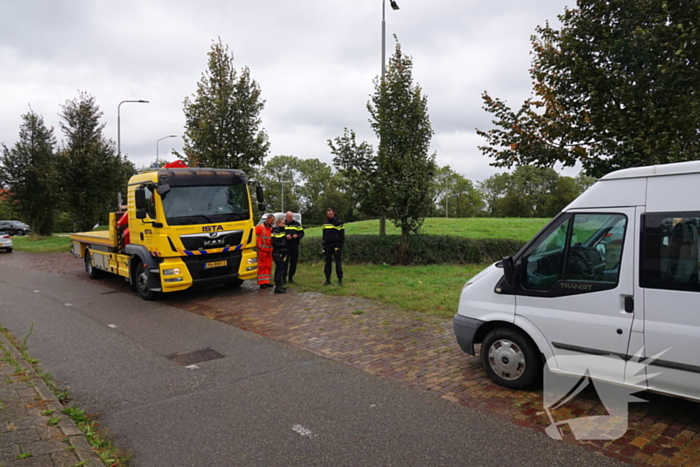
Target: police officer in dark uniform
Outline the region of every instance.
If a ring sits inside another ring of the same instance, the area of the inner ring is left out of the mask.
[[[326,212],[327,217],[326,221],[323,225],[323,233],[322,242],[325,259],[325,267],[324,271],[326,280],[324,286],[331,285],[330,281],[332,269],[332,263],[335,258],[336,272],[338,280],[338,285],[342,286],[343,272],[341,261],[342,253],[342,249],[344,245],[345,237],[344,226],[342,222],[336,215],[332,208],[328,208]]]
[[[285,224],[286,226],[286,238],[287,258],[288,282],[291,283],[295,282],[293,278],[296,272],[299,253],[299,245],[300,241],[304,236],[304,230],[300,223],[293,218],[293,213],[289,210],[286,214]]]

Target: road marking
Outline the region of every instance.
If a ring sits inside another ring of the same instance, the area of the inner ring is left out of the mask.
[[[34,293],[38,293],[41,291],[39,290],[34,290]]]
[[[118,328],[118,325],[113,324],[109,324],[108,327],[113,329]]]
[[[297,425],[293,425],[292,430],[298,433],[299,435],[308,437],[309,438],[313,438],[317,436],[317,435],[312,432],[312,431],[302,426],[303,425],[295,424]]]
[[[185,366],[186,369],[195,370],[200,368],[195,364],[192,364],[192,365]]]
[[[67,307],[71,307],[74,306],[70,303],[66,303],[65,306]]]

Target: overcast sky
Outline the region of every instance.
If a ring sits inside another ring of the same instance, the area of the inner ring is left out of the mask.
[[[148,104],[125,103],[121,107],[121,151],[140,168],[154,161],[158,147],[161,158],[172,160],[171,149],[181,150],[184,127],[183,99],[193,94],[206,64],[212,41],[220,37],[233,53],[237,70],[246,65],[261,88],[266,104],[261,116],[271,144],[270,156],[291,155],[301,158],[317,158],[330,164],[332,160],[326,140],[342,135],[344,126],[355,130],[359,138],[377,144],[369,125],[366,104],[373,90],[373,79],[380,74],[382,0],[189,0],[133,0],[109,1],[87,0],[0,0],[0,142],[10,146],[17,141],[21,115],[32,108],[52,127],[59,142],[63,141],[59,125],[60,105],[84,91],[94,96],[102,111],[106,137],[117,143],[117,105],[124,100],[149,100]],[[530,65],[530,38],[537,25],[554,24],[571,0],[462,0],[397,0],[401,10],[394,11],[386,4],[387,57],[393,53],[396,33],[404,52],[414,58],[413,77],[427,95],[430,117],[435,134],[431,145],[440,166],[448,165],[471,180],[480,181],[497,172],[476,147],[484,142],[474,130],[490,128],[491,116],[482,109],[481,93],[486,90],[517,108],[531,94]]]

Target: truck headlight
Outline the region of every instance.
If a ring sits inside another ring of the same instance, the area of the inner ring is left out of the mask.
[[[258,260],[256,256],[255,258],[251,258],[247,259],[247,264],[257,264]]]
[[[174,278],[168,278],[164,279],[164,282],[168,283],[175,282],[182,282],[183,280],[183,278],[181,277],[178,277]]]
[[[178,268],[174,268],[170,269],[167,269],[163,270],[163,275],[179,275],[180,273],[180,269]]]

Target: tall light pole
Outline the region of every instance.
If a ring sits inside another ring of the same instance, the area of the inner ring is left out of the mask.
[[[382,47],[381,54],[381,85],[383,85],[385,77],[386,59],[385,60],[386,51],[385,53],[386,45],[386,31],[385,10],[385,6],[386,0],[382,0],[382,38],[381,43]],[[386,216],[382,213],[380,217],[379,227],[380,231],[380,236],[386,235]],[[399,7],[395,0],[390,0],[390,5],[393,10],[399,10]]]
[[[165,139],[177,137],[177,135],[168,135],[157,140],[157,145],[156,162],[156,166],[158,166],[159,154],[159,143],[160,141]]]
[[[118,155],[121,155],[120,146],[120,108],[123,103],[149,103],[149,101],[143,100],[123,100],[125,101],[121,101],[118,105],[118,138],[117,144],[118,142]]]

